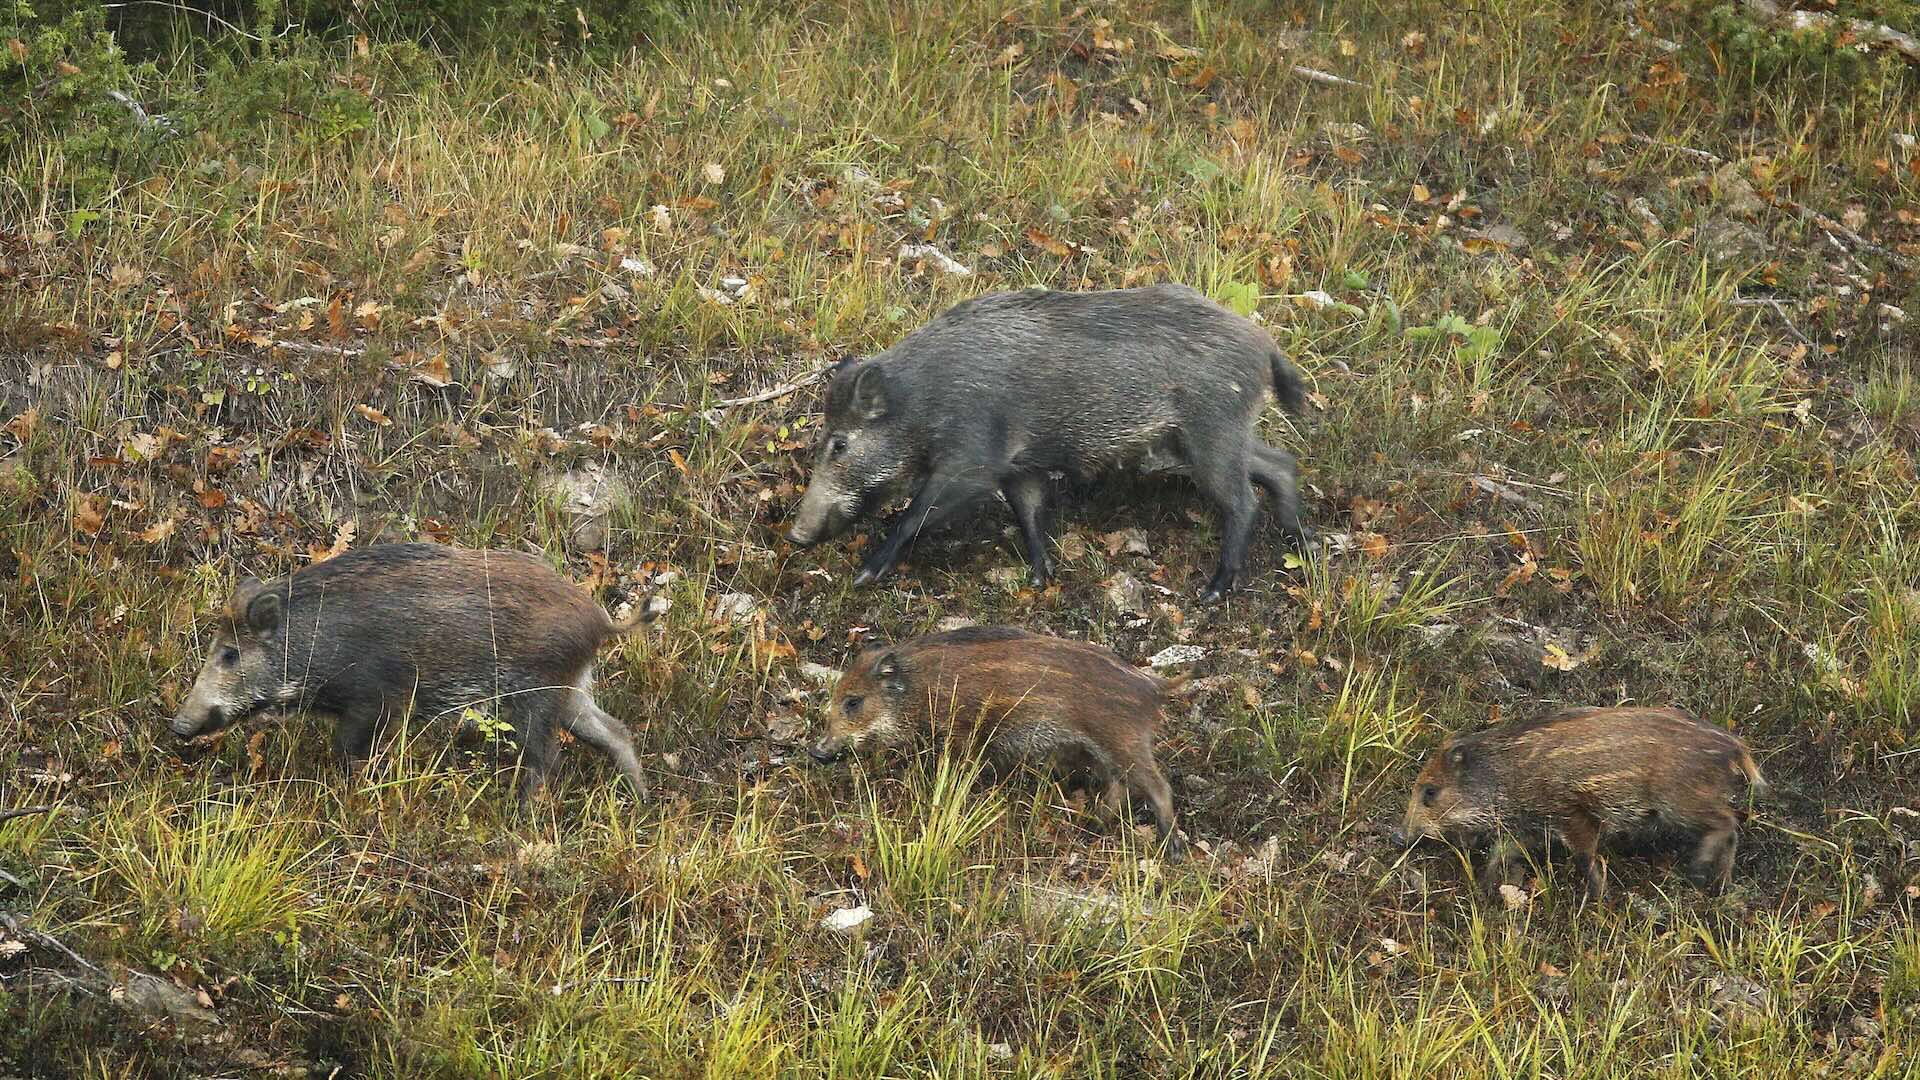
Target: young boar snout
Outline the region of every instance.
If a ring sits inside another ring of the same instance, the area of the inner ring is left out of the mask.
[[[840,739],[826,738],[806,748],[806,753],[816,762],[822,764],[833,764],[845,757],[848,749],[846,740]]]

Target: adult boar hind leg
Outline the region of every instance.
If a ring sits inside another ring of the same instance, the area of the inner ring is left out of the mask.
[[[1202,596],[1203,601],[1214,602],[1234,588],[1244,572],[1251,533],[1255,521],[1257,506],[1245,450],[1211,460],[1198,457],[1193,462],[1194,480],[1221,510],[1222,549],[1217,569]]]
[[[539,691],[515,697],[507,707],[520,751],[518,786],[519,799],[523,807],[531,805],[544,789],[551,769],[554,753],[552,724],[563,703],[555,691]]]
[[[1292,455],[1278,448],[1256,444],[1254,451],[1255,459],[1250,468],[1252,481],[1265,490],[1274,501],[1277,524],[1295,546],[1304,549],[1312,535],[1300,519],[1296,480],[1296,462]]]
[[[649,798],[650,789],[637,758],[630,732],[624,723],[600,709],[585,690],[572,695],[572,700],[557,713],[560,724],[576,737],[605,754],[631,785],[637,797],[644,800]]]
[[[855,586],[864,586],[882,579],[895,569],[905,549],[920,533],[934,531],[956,516],[974,508],[996,489],[989,477],[936,472],[929,477],[894,523],[886,539],[868,558],[854,580]]]
[[[1031,569],[1031,581],[1036,588],[1044,586],[1051,576],[1048,543],[1044,519],[1047,505],[1046,476],[1033,473],[1020,473],[1003,483],[1001,490],[1018,519]]]

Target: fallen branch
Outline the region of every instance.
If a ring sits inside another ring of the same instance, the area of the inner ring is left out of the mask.
[[[1830,32],[1837,18],[1834,14],[1785,8],[1773,0],[1743,0],[1743,5],[1750,14],[1762,20],[1797,31]],[[1905,33],[1884,25],[1857,18],[1842,19],[1847,32],[1870,44],[1882,44],[1890,47],[1912,61],[1920,64],[1920,41]]]
[[[1772,297],[1734,297],[1729,301],[1733,306],[1744,307],[1766,307],[1772,309],[1779,317],[1790,333],[1802,343],[1810,346],[1814,342],[1801,331],[1793,321],[1783,301]]]
[[[776,387],[757,394],[715,402],[709,411],[713,411],[751,404],[756,404],[780,398],[818,382],[825,376],[825,369],[803,379]]]
[[[17,938],[61,953],[85,970],[98,974],[103,974],[102,969],[68,947],[50,934],[27,927],[21,917],[9,912],[0,911],[0,928]]]
[[[328,355],[342,357],[359,357],[367,351],[361,347],[297,342],[277,339],[272,339],[269,344],[271,348],[318,355]]]
[[[1843,238],[1856,248],[1876,254],[1902,265],[1908,264],[1906,258],[1900,254],[1866,240],[1853,230],[1825,215],[1803,206],[1799,209],[1803,217],[1828,233],[1838,245],[1838,238]]]
[[[13,819],[47,813],[54,811],[58,807],[48,804],[0,811],[0,823],[4,823]]]
[[[1365,87],[1363,83],[1330,73],[1302,66],[1296,65],[1290,69],[1293,74],[1308,81],[1323,85],[1347,87]]]
[[[1474,487],[1488,494],[1515,504],[1529,510],[1538,510],[1540,506],[1538,502],[1520,493],[1506,484],[1484,475],[1473,475],[1470,481]]]
[[[1708,151],[1660,140],[1638,133],[1630,133],[1629,138],[1633,141],[1641,144],[1667,149],[1716,166],[1724,165],[1726,160]]]

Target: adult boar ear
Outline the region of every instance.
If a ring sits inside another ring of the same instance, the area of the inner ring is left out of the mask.
[[[889,690],[895,692],[903,692],[907,685],[903,668],[896,653],[889,651],[876,662],[873,668],[874,676]]]
[[[855,375],[852,390],[852,404],[856,414],[866,421],[878,420],[886,415],[888,408],[887,393],[884,376],[877,364],[869,362],[862,365]]]
[[[247,625],[256,636],[266,637],[279,628],[283,614],[283,599],[277,591],[264,588],[247,603],[245,611]]]

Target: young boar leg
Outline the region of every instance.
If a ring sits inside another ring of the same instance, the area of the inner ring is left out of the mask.
[[[1135,766],[1128,776],[1128,783],[1134,795],[1145,798],[1150,805],[1167,860],[1171,862],[1180,862],[1186,854],[1186,844],[1178,834],[1172,803],[1170,785],[1156,765],[1148,762]]]
[[[602,710],[584,692],[577,696],[571,708],[562,710],[559,714],[562,726],[582,741],[606,755],[631,785],[637,797],[642,800],[649,799],[649,787],[638,761],[629,730],[621,721]]]
[[[1730,883],[1733,859],[1737,846],[1738,819],[1729,811],[1722,820],[1716,822],[1703,832],[1689,868],[1689,875],[1701,888],[1713,891],[1724,889]]]
[[[1265,490],[1275,503],[1277,523],[1293,544],[1303,549],[1311,539],[1311,535],[1300,519],[1296,480],[1296,462],[1292,455],[1278,448],[1256,444],[1254,448],[1255,460],[1250,468],[1250,474],[1253,481]]]
[[[1217,569],[1202,595],[1203,602],[1216,601],[1233,589],[1244,570],[1257,508],[1245,453],[1241,452],[1221,460],[1194,462],[1194,479],[1219,507],[1222,515],[1222,549]]]
[[[1123,831],[1130,829],[1133,823],[1133,799],[1141,799],[1151,808],[1165,856],[1169,862],[1180,862],[1186,853],[1185,844],[1176,832],[1169,785],[1157,769],[1150,767],[1136,767],[1124,777],[1115,775],[1108,780],[1101,796],[1118,828]]]
[[[1045,586],[1051,576],[1049,551],[1044,519],[1047,506],[1046,477],[1032,473],[1021,473],[1004,482],[1001,490],[1018,519],[1031,569],[1031,583],[1037,588]]]
[[[350,772],[355,761],[365,759],[370,755],[377,728],[385,712],[383,700],[356,702],[340,710],[332,737],[332,750],[336,765],[344,772]]]
[[[1597,901],[1604,900],[1606,888],[1604,862],[1598,854],[1599,824],[1586,815],[1577,812],[1567,816],[1560,829],[1562,838],[1572,851],[1576,865],[1583,873],[1589,899]]]
[[[1506,866],[1524,850],[1519,843],[1509,836],[1501,835],[1493,839],[1477,876],[1477,883],[1483,892],[1496,894],[1500,886],[1505,883]]]
[[[906,509],[894,523],[884,542],[869,556],[854,580],[855,587],[868,585],[882,579],[895,569],[905,549],[921,532],[936,530],[954,517],[975,507],[992,493],[994,486],[977,476],[964,476],[949,472],[935,472],[917,492]]]
[[[531,805],[545,788],[555,752],[551,730],[544,721],[536,721],[520,737],[521,750],[519,763],[518,794],[520,803],[523,808]]]

